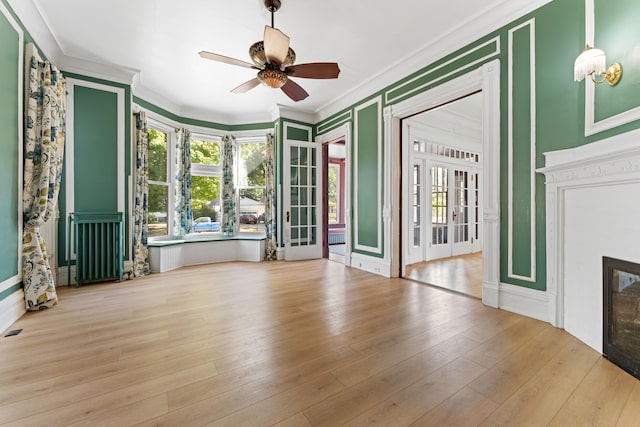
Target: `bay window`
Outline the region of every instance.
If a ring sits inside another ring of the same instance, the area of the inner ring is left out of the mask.
[[[222,138],[218,135],[208,134],[205,128],[192,133],[190,142],[192,193],[193,233],[220,233],[222,218],[222,181],[223,167]],[[171,235],[174,216],[174,193],[176,188],[175,141],[175,128],[150,118],[147,131],[148,139],[149,190],[148,199],[149,213],[148,221],[149,225],[148,236],[157,238]],[[233,170],[236,191],[235,197],[237,232],[265,233],[265,193],[266,129],[263,137],[245,137],[236,139]]]

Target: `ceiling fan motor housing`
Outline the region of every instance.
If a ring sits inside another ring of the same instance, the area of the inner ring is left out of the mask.
[[[265,52],[264,47],[264,41],[258,41],[251,46],[249,50],[249,55],[254,64],[259,68],[263,68],[268,62]],[[289,48],[287,55],[280,68],[283,69],[294,64],[296,59],[296,55],[293,49]]]

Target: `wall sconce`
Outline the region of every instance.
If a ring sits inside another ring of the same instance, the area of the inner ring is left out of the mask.
[[[593,48],[588,45],[576,59],[574,65],[574,81],[582,81],[586,76],[590,76],[593,83],[602,83],[605,81],[612,86],[617,84],[621,77],[622,73],[622,67],[620,63],[616,62],[612,63],[607,69],[606,64],[606,55],[601,49]],[[596,79],[596,75],[602,77],[601,79]]]

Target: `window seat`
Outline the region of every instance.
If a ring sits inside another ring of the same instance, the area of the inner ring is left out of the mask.
[[[181,238],[170,238],[153,240],[148,242],[150,269],[152,273],[161,273],[185,266],[232,261],[248,261],[259,262],[264,258],[265,235],[241,234],[230,236],[226,236],[218,234],[199,234],[185,236]]]

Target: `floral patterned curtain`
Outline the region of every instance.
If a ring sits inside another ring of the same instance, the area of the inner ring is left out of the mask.
[[[173,228],[173,235],[178,236],[183,236],[191,232],[193,219],[192,202],[191,158],[190,142],[191,132],[187,129],[176,129],[176,171],[175,206],[175,214]]]
[[[133,228],[132,232],[133,246],[133,275],[136,277],[148,275],[150,272],[148,246],[148,140],[146,114],[145,112],[140,112],[135,114],[136,129],[135,138],[136,147],[135,180],[135,195],[133,209]]]
[[[223,137],[222,142],[223,161],[222,159],[223,169],[222,198],[223,209],[222,210],[222,230],[225,235],[233,235],[235,232],[236,212],[235,205],[234,167],[234,155],[236,142],[235,137],[227,135]]]
[[[275,230],[276,219],[275,214],[275,185],[274,162],[274,135],[270,133],[267,136],[265,163],[265,221],[266,233],[265,256],[265,261],[276,260],[276,252],[277,248]]]
[[[66,125],[66,81],[58,69],[47,61],[42,62],[33,56],[30,61],[24,147],[23,229],[23,248],[22,257],[23,279],[26,309],[32,311],[49,308],[58,302],[54,280],[48,259],[45,243],[40,234],[40,228],[55,212],[59,192],[63,161]]]

